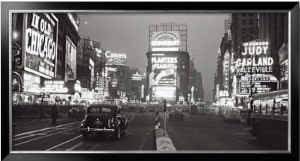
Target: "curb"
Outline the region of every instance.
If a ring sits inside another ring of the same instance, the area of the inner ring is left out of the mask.
[[[162,152],[169,151],[176,151],[176,150],[175,146],[174,146],[172,141],[168,135],[167,132],[165,136],[164,135],[164,129],[160,128],[160,124],[158,121],[154,128],[156,140],[156,150],[159,151],[164,151]]]

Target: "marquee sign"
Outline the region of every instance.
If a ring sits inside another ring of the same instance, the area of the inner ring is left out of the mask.
[[[68,88],[66,86],[64,81],[56,80],[45,80],[43,85],[45,85],[41,88],[41,92],[44,93],[68,93]]]
[[[41,88],[40,87],[41,81],[40,76],[37,76],[32,74],[26,73],[24,71],[23,76],[23,90],[24,92],[39,93],[41,92]]]
[[[219,97],[228,97],[229,95],[228,91],[219,91]]]
[[[277,80],[275,76],[268,74],[253,74],[252,76],[250,75],[243,76],[242,75],[241,80],[239,83],[239,90],[240,94],[242,94],[249,95],[252,89],[252,94],[256,93],[260,93],[278,90],[279,86],[278,80]],[[252,84],[253,84],[251,88],[251,78],[252,80]]]
[[[239,75],[244,75],[248,73],[258,74],[261,73],[265,73],[272,74],[273,72],[273,68],[272,66],[274,62],[273,58],[268,54],[268,42],[257,42],[253,41],[255,42],[251,42],[245,43],[243,44],[244,48],[244,52],[242,52],[242,57],[241,59],[237,59],[236,64],[236,70]]]
[[[58,20],[53,14],[43,13],[27,13],[25,20],[25,27],[26,29],[24,33],[25,41],[23,44],[23,48],[25,55],[25,70],[36,74],[49,79],[55,77],[56,67],[57,45],[57,36]]]

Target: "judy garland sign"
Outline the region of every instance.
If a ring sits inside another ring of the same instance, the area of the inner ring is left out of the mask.
[[[44,77],[50,79],[55,76],[56,61],[57,51],[57,33],[58,21],[54,14],[42,13],[29,13],[25,15],[25,31],[23,32],[25,40],[23,44],[23,54],[25,51],[25,70],[36,74]]]
[[[252,89],[252,93],[260,93],[277,90],[278,88],[278,81],[274,75],[273,66],[274,60],[268,53],[268,42],[248,42],[243,44],[244,46],[244,52],[241,53],[242,57],[236,61],[236,74],[242,76],[240,81],[239,88],[239,93],[244,94],[249,94]],[[251,84],[252,81],[252,86]]]
[[[274,62],[273,58],[268,55],[268,42],[250,42],[248,43],[244,43],[244,52],[242,52],[242,57],[241,59],[237,59],[236,63],[236,67],[237,73],[241,74],[239,75],[244,75],[248,73],[256,74],[261,73],[265,73],[272,74],[273,72],[273,68],[272,66]]]

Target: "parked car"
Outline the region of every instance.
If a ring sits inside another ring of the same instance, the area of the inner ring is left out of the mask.
[[[121,138],[121,134],[126,134],[127,124],[128,126],[128,120],[126,116],[121,114],[120,110],[121,106],[114,104],[91,104],[87,109],[86,115],[85,119],[81,122],[80,130],[84,139],[88,139],[90,133],[109,133],[113,134],[114,138],[118,139]]]
[[[170,113],[169,114],[169,120],[176,119],[178,119],[183,120],[184,118],[184,114],[182,113],[182,109],[179,107],[174,110],[169,110],[172,112]]]
[[[68,116],[69,118],[78,117],[84,117],[86,112],[86,106],[82,105],[73,105],[72,107],[68,112]]]
[[[233,121],[240,122],[241,120],[241,118],[239,110],[235,109],[229,109],[231,110],[227,110],[227,111],[224,118],[226,121]]]
[[[190,114],[197,114],[198,112],[198,107],[196,105],[192,105],[190,108]]]
[[[209,113],[207,114],[212,115],[216,115],[216,108],[212,107],[209,108]]]

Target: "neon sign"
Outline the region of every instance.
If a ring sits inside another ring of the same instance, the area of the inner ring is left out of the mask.
[[[151,45],[154,46],[179,46],[180,41],[152,41]]]
[[[241,77],[240,84],[239,92],[243,94],[250,94],[250,92],[252,89],[252,93],[260,93],[277,90],[279,86],[279,85],[278,81],[276,77],[270,74],[253,74],[252,76],[250,75],[246,75]],[[252,79],[253,86],[251,88],[251,84],[250,83]]]
[[[139,72],[137,70],[135,74],[133,74],[132,79],[133,80],[138,80],[138,81],[142,80],[142,78],[141,74],[137,73]]]
[[[122,52],[123,53],[119,53],[108,51],[105,52],[105,57],[107,58],[107,62],[106,65],[126,65],[126,61],[127,55]]]
[[[33,75],[25,73],[24,74],[23,90],[23,91],[28,92],[39,93],[41,92],[40,85],[40,77],[38,76]]]
[[[219,97],[228,97],[229,95],[228,91],[219,91]]]
[[[152,57],[151,61],[152,65],[152,69],[168,69],[177,68],[177,57]]]
[[[32,54],[33,55],[37,55],[43,58],[48,58],[46,59],[54,60],[55,59],[56,51],[56,44],[53,39],[53,38],[50,34],[53,30],[51,24],[46,21],[36,14],[33,13],[32,21],[30,26],[34,29],[30,28],[26,29],[26,53]]]
[[[245,43],[243,44],[244,48],[244,53],[243,51],[241,55],[245,57],[241,59],[237,59],[236,64],[236,69],[237,73],[272,73],[273,69],[272,64],[273,66],[274,61],[272,57],[268,56],[268,42],[248,42],[250,43]],[[252,57],[247,57],[247,55],[249,55]]]
[[[161,87],[157,86],[156,88],[156,85],[153,89],[153,93],[155,93],[155,96],[158,98],[167,98],[171,99],[170,98],[175,100],[176,94],[176,87],[172,87],[162,86]]]
[[[68,92],[68,88],[65,87],[65,82],[63,81],[44,81],[44,84],[45,86],[41,88],[41,92],[46,93],[66,93]]]
[[[45,13],[44,14],[38,13],[31,13],[33,14],[28,13],[26,16],[27,25],[24,34],[25,40],[24,47],[26,56],[25,58],[25,70],[36,74],[44,77],[50,79],[55,76],[55,66],[56,66],[55,62],[57,51],[57,30],[54,29],[57,27],[58,20],[53,14],[49,14]],[[56,38],[56,40],[53,39]]]
[[[159,31],[157,32],[153,32],[152,35],[152,40],[150,44],[151,48],[151,51],[177,51],[179,50],[180,42],[180,37],[178,32],[176,31]]]

